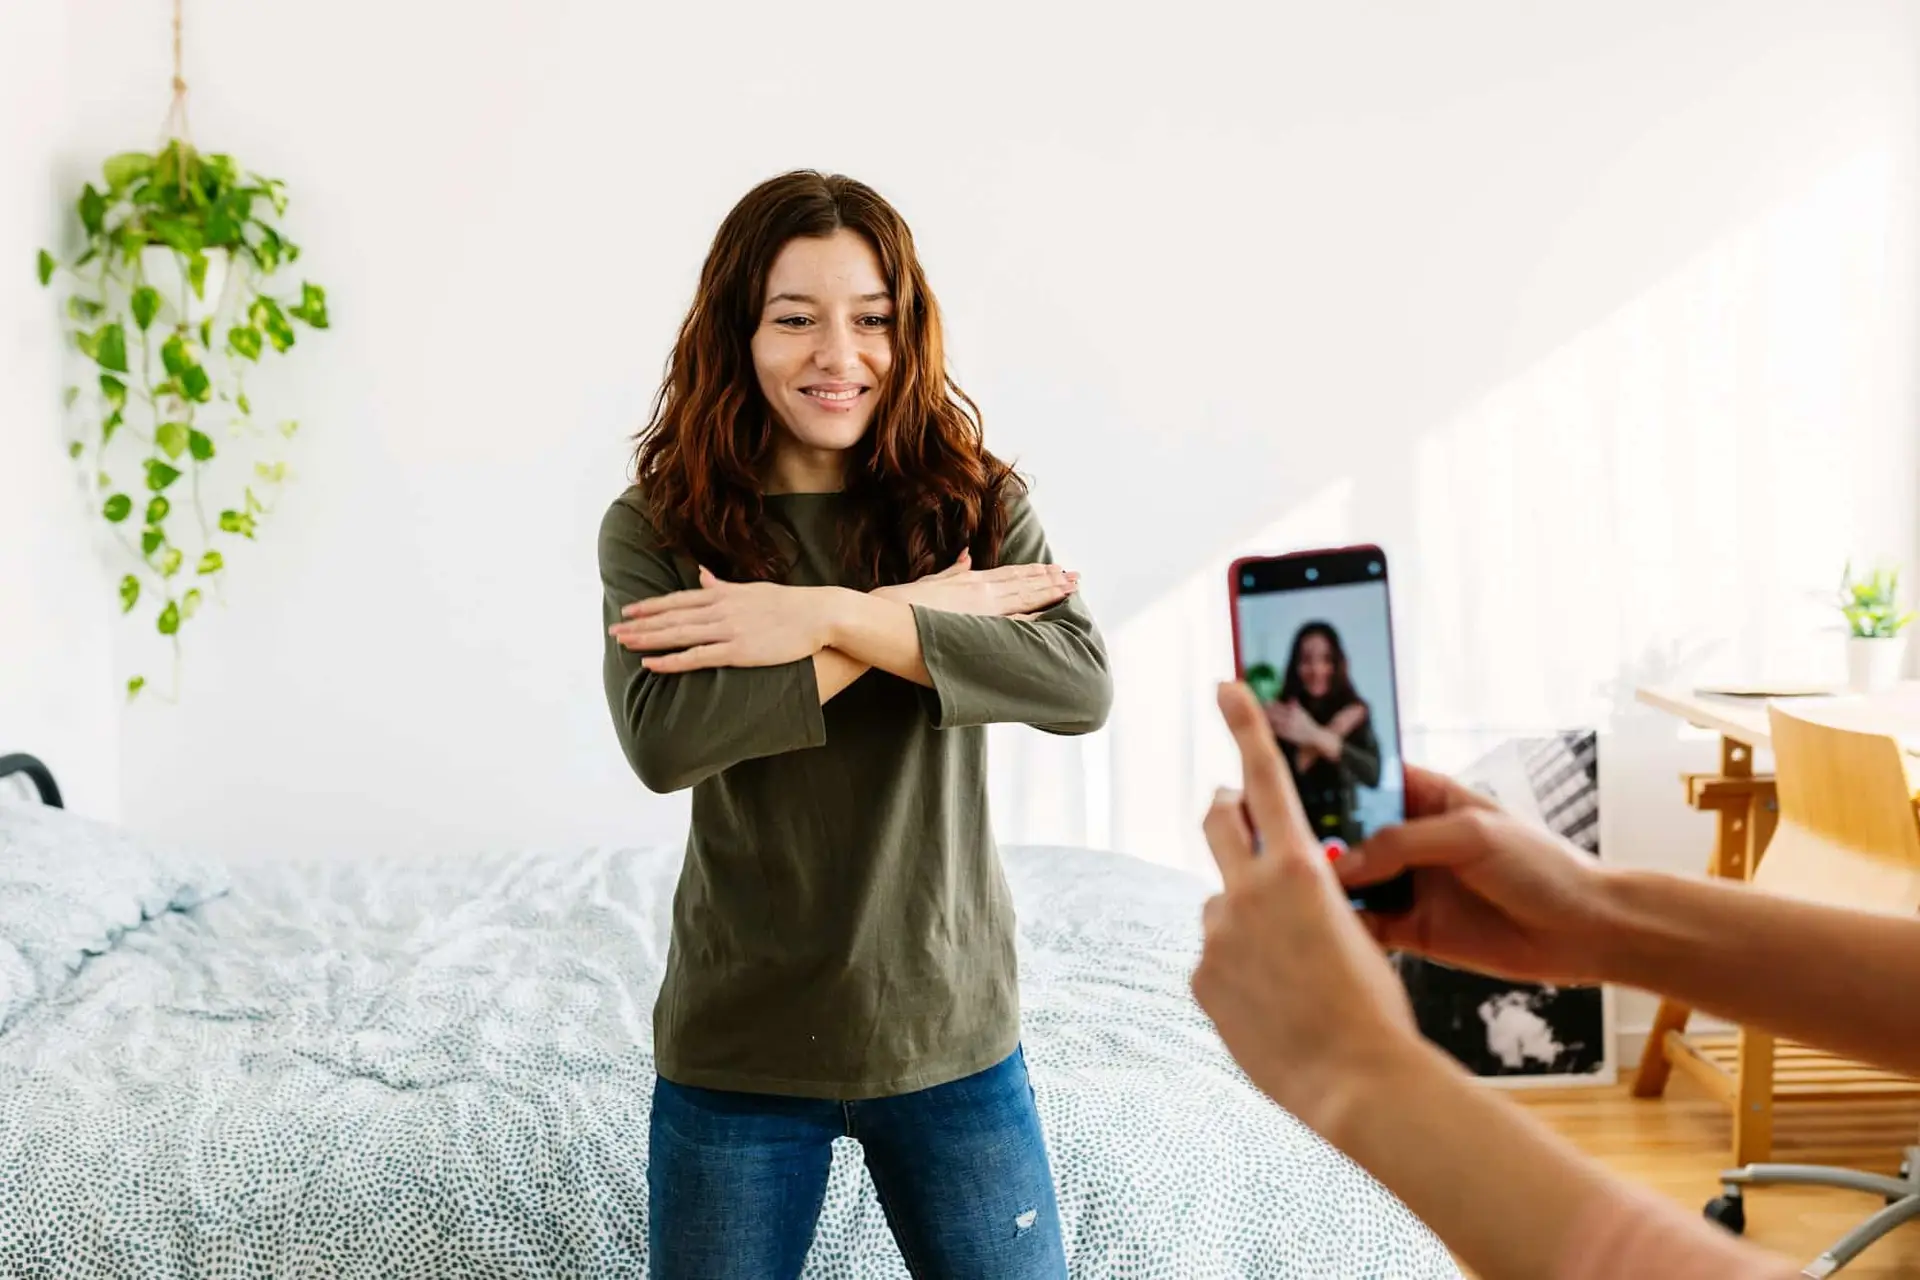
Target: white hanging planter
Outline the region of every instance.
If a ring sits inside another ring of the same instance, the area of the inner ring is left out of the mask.
[[[1906,648],[1905,636],[1881,637],[1848,636],[1847,644],[1849,686],[1854,692],[1868,693],[1886,689],[1899,682]]]
[[[195,296],[188,279],[186,258],[165,245],[149,244],[141,250],[142,272],[148,283],[160,291],[170,312],[184,303],[185,315],[176,317],[191,326],[198,326],[205,318],[217,316],[222,312],[230,276],[231,257],[226,249],[205,250],[207,265],[201,295]]]

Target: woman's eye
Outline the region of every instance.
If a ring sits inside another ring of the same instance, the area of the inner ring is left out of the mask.
[[[869,328],[884,328],[892,325],[892,317],[888,315],[876,315],[861,316],[861,326]]]
[[[773,322],[778,326],[793,329],[802,328],[812,323],[811,318],[804,316],[790,316],[781,318]]]

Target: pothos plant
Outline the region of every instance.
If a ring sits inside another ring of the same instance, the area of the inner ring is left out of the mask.
[[[1899,571],[1876,567],[1865,578],[1856,578],[1850,561],[1845,567],[1836,603],[1846,620],[1850,636],[1863,639],[1883,639],[1897,637],[1916,615],[1899,607]]]
[[[302,280],[297,298],[270,290],[280,272],[298,260],[300,250],[275,224],[288,205],[281,182],[244,172],[226,155],[201,153],[179,138],[154,154],[131,152],[109,158],[102,167],[103,188],[87,183],[75,205],[85,244],[65,266],[45,249],[37,257],[40,283],[69,282],[66,310],[73,345],[88,364],[88,380],[65,391],[71,422],[69,453],[80,467],[98,512],[130,559],[116,590],[124,614],[143,609],[172,648],[178,686],[181,629],[200,609],[203,587],[221,591],[232,539],[253,539],[288,468],[274,453],[298,428],[287,418],[271,433],[258,425],[246,385],[246,372],[270,353],[285,353],[295,345],[299,327],[328,328],[327,299],[321,286]],[[149,683],[137,673],[126,684],[130,699]]]

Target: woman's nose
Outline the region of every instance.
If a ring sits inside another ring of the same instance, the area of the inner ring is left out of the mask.
[[[852,334],[847,330],[837,326],[825,330],[821,341],[814,354],[814,361],[819,368],[833,372],[845,370],[857,363],[857,345]]]

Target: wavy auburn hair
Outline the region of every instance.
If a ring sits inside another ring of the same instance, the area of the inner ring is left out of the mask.
[[[634,470],[650,515],[665,544],[728,576],[776,580],[790,567],[789,554],[764,516],[763,478],[778,431],[756,376],[749,344],[760,322],[769,272],[780,250],[797,237],[826,237],[844,228],[862,235],[878,257],[894,306],[891,368],[879,390],[870,429],[847,453],[844,486],[850,500],[842,537],[842,565],[860,586],[906,581],[946,567],[966,548],[982,569],[996,563],[1007,520],[1006,500],[1020,490],[1016,473],[984,447],[979,410],[947,372],[940,316],[903,218],[870,187],[846,177],[802,169],[768,180],[751,190],[723,220],[703,265],[694,302],[680,329],[648,423],[638,434]]]

